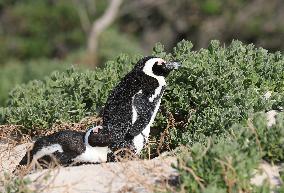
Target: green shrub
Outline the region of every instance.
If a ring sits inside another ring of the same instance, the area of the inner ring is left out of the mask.
[[[31,80],[37,79],[40,80],[44,79],[44,77],[51,74],[51,72],[56,71],[54,70],[61,71],[67,69],[67,63],[54,60],[48,60],[42,59],[40,60],[35,60],[23,63],[19,63],[18,61],[11,61],[4,66],[0,67],[0,106],[4,106],[7,104],[5,104],[8,98],[8,94],[17,84],[21,84],[29,82]]]
[[[166,55],[161,45],[158,45],[155,50],[156,55],[165,56],[173,60],[177,60],[182,62],[183,68],[173,73],[168,80],[168,88],[163,99],[162,104],[163,108],[172,113],[176,121],[176,127],[170,130],[172,139],[171,144],[175,146],[180,143],[185,144],[201,140],[201,135],[209,136],[213,134],[220,134],[227,130],[232,124],[240,122],[247,119],[250,113],[266,110],[278,105],[283,97],[284,61],[283,55],[279,53],[268,53],[268,51],[261,48],[256,48],[252,45],[245,45],[238,41],[234,41],[227,47],[223,46],[217,41],[212,41],[208,48],[197,51],[191,51],[192,46],[191,42],[183,41],[176,46],[171,54]],[[159,115],[156,121],[156,127],[159,127],[166,122],[166,113]],[[262,96],[268,91],[272,91],[272,97],[268,99]]]
[[[242,145],[236,141],[218,140],[217,145],[213,142],[206,147],[199,143],[195,143],[190,149],[189,152],[185,152],[178,161],[177,169],[180,175],[182,185],[180,186],[186,190],[182,192],[206,192],[211,193],[240,192],[240,190],[247,192],[252,189],[252,185],[250,184],[250,180],[253,176],[252,174],[254,169],[256,169],[260,160],[256,148],[244,148],[248,151],[244,151]],[[246,145],[256,145],[253,142]]]
[[[3,107],[2,107],[0,107],[0,124],[4,122],[5,118],[5,113],[6,115],[5,110]]]
[[[260,147],[261,145],[263,155],[263,159],[277,163],[284,162],[284,118],[283,113],[281,113],[277,115],[276,124],[275,124],[270,127],[267,126],[266,122],[266,118],[264,114],[261,114],[257,116],[256,117],[253,121],[253,126],[255,127],[260,143]]]
[[[0,182],[1,186],[1,190],[2,189],[7,193],[35,193],[36,191],[30,188],[29,185],[31,185],[32,181],[28,178],[18,177],[12,176],[5,172],[3,177],[1,176]]]
[[[196,143],[182,151],[178,163],[175,167],[179,171],[181,183],[179,189],[183,192],[208,192],[212,193],[227,192],[272,192],[267,184],[257,187],[251,184],[250,180],[253,176],[260,163],[262,158],[272,158],[272,160],[283,161],[284,150],[283,146],[284,128],[283,122],[284,120],[283,113],[277,117],[277,122],[272,128],[268,128],[265,114],[259,113],[254,116],[252,121],[245,124],[236,124],[229,129],[227,135],[221,138],[211,137],[207,137],[207,144]]]
[[[78,121],[84,117],[96,114],[103,107],[109,92],[122,77],[131,67],[131,62],[129,58],[125,56],[121,56],[114,62],[109,62],[104,69],[96,69],[95,71],[70,69],[63,73],[56,72],[54,73],[43,81],[33,81],[25,85],[17,86],[10,94],[7,111],[5,114],[5,122],[12,124],[21,124],[25,126],[27,130],[42,128],[48,128],[57,121],[70,122]]]
[[[283,56],[279,53],[269,53],[261,48],[256,48],[252,45],[245,45],[238,41],[234,41],[228,47],[220,46],[218,41],[212,41],[208,48],[197,51],[191,51],[192,43],[185,41],[181,41],[170,55],[165,52],[162,45],[157,45],[154,49],[154,54],[172,60],[182,61],[183,68],[172,73],[168,80],[168,88],[163,99],[161,109],[166,110],[161,112],[156,119],[156,130],[161,130],[165,127],[167,112],[171,113],[176,121],[175,127],[170,130],[171,144],[174,148],[180,144],[185,144],[204,141],[204,136],[220,135],[230,128],[232,124],[247,120],[248,114],[269,109],[280,104],[283,95],[284,63]],[[22,124],[28,129],[41,127],[46,128],[58,121],[77,121],[86,116],[97,113],[102,107],[110,91],[118,82],[120,78],[132,68],[132,64],[137,61],[139,57],[130,57],[122,56],[115,61],[109,62],[105,68],[93,71],[79,72],[73,70],[63,73],[56,73],[41,82],[36,81],[16,88],[11,93],[5,122],[15,124]],[[268,91],[272,91],[272,98],[266,99],[262,96]]]
[[[284,171],[281,171],[280,173],[281,181],[282,183],[278,189],[276,189],[277,192],[282,193],[284,192]]]

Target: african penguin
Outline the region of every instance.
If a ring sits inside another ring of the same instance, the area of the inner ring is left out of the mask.
[[[104,144],[108,142],[110,143],[110,147],[113,152],[121,148],[129,148],[136,154],[140,153],[148,139],[150,131],[150,127],[153,122],[160,105],[161,99],[166,87],[166,83],[165,79],[172,70],[177,68],[181,65],[176,62],[168,62],[159,57],[149,56],[140,60],[135,66],[132,71],[125,76],[121,81],[112,91],[108,98],[104,108],[102,116],[103,118],[103,129],[97,134],[93,140],[94,143],[98,142],[96,145],[100,146],[99,142]]]
[[[89,137],[96,134],[102,127],[101,126],[97,126],[89,129],[85,132],[81,132],[68,130],[62,131],[46,136],[39,138],[34,144],[32,149],[27,152],[18,165],[27,165],[34,160],[38,160],[39,164],[46,168],[46,163],[50,163],[52,161],[51,156],[54,156],[60,165],[66,166],[71,164],[84,163],[98,163],[107,161],[107,154],[110,152],[106,144],[104,147],[92,147],[89,143]]]

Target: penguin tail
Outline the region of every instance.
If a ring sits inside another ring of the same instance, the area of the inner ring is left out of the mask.
[[[16,167],[12,173],[15,174],[19,173],[17,172],[23,169],[22,168],[27,166],[31,163],[33,158],[32,149],[30,146],[29,148],[24,156]]]
[[[28,163],[27,154],[26,152],[26,154],[15,168],[12,173],[15,175],[19,175],[24,167],[26,167]]]
[[[19,165],[29,165],[27,164],[31,163],[33,157],[31,153],[33,153],[31,151],[27,151],[25,155],[19,163]]]

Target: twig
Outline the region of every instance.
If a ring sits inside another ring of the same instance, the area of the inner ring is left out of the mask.
[[[203,183],[201,182],[204,181],[203,179],[196,175],[194,171],[190,168],[185,166],[184,162],[183,164],[180,165],[180,167],[190,173],[198,184],[202,190],[203,192],[205,188],[205,187]]]

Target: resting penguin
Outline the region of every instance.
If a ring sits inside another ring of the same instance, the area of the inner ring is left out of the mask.
[[[110,143],[110,148],[114,151],[123,148],[129,148],[136,154],[140,153],[148,139],[150,131],[150,127],[153,122],[160,105],[161,99],[166,87],[166,83],[165,79],[172,70],[177,68],[181,65],[176,62],[168,62],[159,57],[149,56],[140,60],[135,66],[132,71],[125,76],[121,81],[112,91],[108,98],[104,108],[102,116],[103,118],[103,128],[92,140],[92,142],[100,147],[100,143]],[[96,142],[100,142],[97,145]]]
[[[46,167],[46,163],[50,163],[52,159],[51,156],[54,156],[60,165],[67,165],[75,163],[93,163],[106,162],[109,151],[107,146],[103,147],[92,147],[88,141],[91,136],[96,134],[101,128],[101,126],[91,128],[86,132],[81,132],[68,130],[62,131],[46,136],[39,138],[34,144],[32,149],[27,152],[18,165],[27,165],[36,159],[43,167]]]

